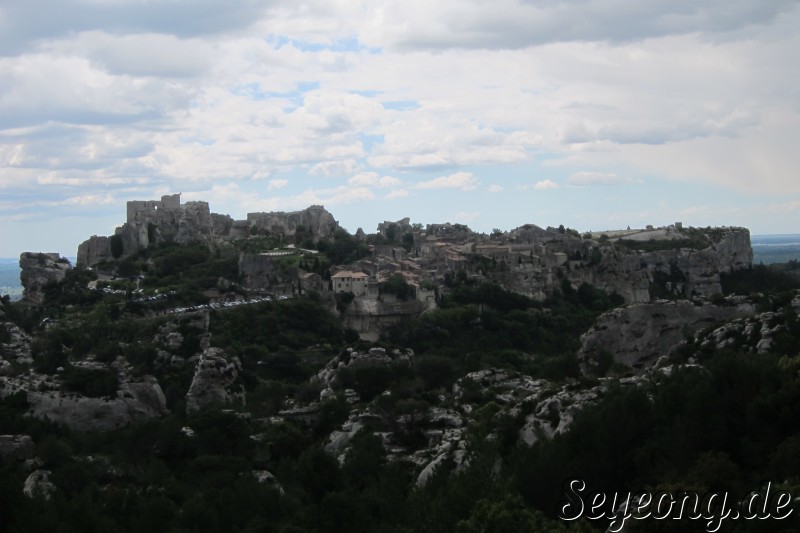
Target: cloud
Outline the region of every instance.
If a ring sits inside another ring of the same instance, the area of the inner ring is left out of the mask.
[[[791,200],[800,193],[800,154],[793,142],[800,125],[796,87],[800,78],[790,59],[800,46],[800,6],[795,0],[713,0],[697,3],[656,0],[633,6],[620,0],[571,0],[556,2],[518,0],[421,2],[309,2],[232,0],[223,7],[211,0],[189,3],[185,0],[32,1],[5,3],[0,11],[0,179],[4,198],[26,198],[20,205],[41,209],[37,201],[56,202],[75,197],[149,197],[152,190],[211,192],[216,185],[239,184],[223,201],[238,210],[250,202],[281,210],[328,202],[363,202],[370,205],[349,216],[356,227],[370,222],[354,219],[387,210],[432,212],[453,190],[546,190],[549,182],[565,189],[559,198],[581,193],[566,187],[634,183],[638,175],[666,181],[686,190],[682,197],[706,193],[709,186],[724,194],[746,194],[740,201],[770,203],[767,193]],[[517,175],[550,175],[552,180],[523,186]],[[479,167],[482,174],[509,177],[483,186],[472,173]],[[461,209],[479,210],[480,195],[473,195]],[[58,205],[51,211],[74,210],[75,206]],[[491,216],[507,216],[498,205]],[[790,224],[784,216],[772,225]],[[17,231],[4,224],[0,232]]]
[[[181,37],[204,36],[240,30],[257,22],[265,11],[261,3],[247,0],[232,0],[222,5],[214,0],[178,1],[156,1],[143,3],[136,0],[121,0],[113,2],[89,2],[78,0],[66,0],[55,3],[44,0],[29,0],[4,4],[0,19],[0,54],[18,53],[38,42],[59,38],[71,34],[101,29],[107,29],[116,34],[157,33]]]
[[[443,0],[434,4],[412,1],[391,3],[375,10],[365,41],[374,45],[408,50],[461,48],[470,49],[512,49],[566,41],[605,41],[620,43],[651,38],[702,32],[723,37],[730,33],[769,23],[782,13],[795,7],[791,0],[764,2],[745,0],[733,4],[726,0],[715,0],[687,5],[666,0],[655,0],[635,5],[625,2],[594,0],[576,0],[564,2],[529,2],[518,0],[501,0],[494,2]]]
[[[488,189],[488,193],[498,193],[503,191],[504,190],[502,186],[496,184],[492,184]]]
[[[381,176],[375,172],[363,172],[352,177],[348,180],[348,184],[355,186],[359,186],[385,188],[397,187],[402,185],[402,180],[389,176]]]
[[[46,201],[40,202],[40,204],[49,207],[64,206],[88,206],[111,205],[115,204],[116,200],[111,195],[105,194],[89,194],[85,195],[72,196],[58,201]]]
[[[288,180],[282,179],[273,179],[269,181],[267,189],[268,191],[277,190],[285,187],[289,183]]]
[[[632,183],[631,179],[622,177],[612,173],[588,172],[583,171],[572,174],[567,180],[568,185],[579,187],[596,186],[611,186]]]
[[[341,161],[327,161],[318,163],[309,170],[309,174],[316,176],[336,177],[352,175],[359,170],[359,163],[354,159],[348,159]]]
[[[408,197],[411,193],[405,189],[395,189],[385,196],[385,198],[390,200],[404,198]]]
[[[544,179],[546,180],[541,180],[535,183],[532,187],[536,190],[551,190],[560,188],[558,184],[548,179]]]
[[[416,189],[430,190],[431,189],[458,189],[464,191],[470,191],[476,189],[479,183],[472,173],[468,172],[458,172],[453,174],[436,178],[428,181],[418,182],[415,186]]]

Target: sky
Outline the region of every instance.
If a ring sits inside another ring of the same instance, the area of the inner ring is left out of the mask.
[[[16,257],[23,251],[55,251],[74,257],[78,244],[91,235],[110,235],[125,219],[125,203],[180,192],[184,201],[207,200],[212,211],[243,219],[249,211],[295,211],[313,204],[323,204],[347,230],[374,232],[379,222],[410,217],[413,223],[463,223],[478,231],[507,230],[529,223],[588,231],[681,223],[694,226],[747,226],[753,234],[800,233],[800,31],[800,0],[381,0],[0,0],[0,257]]]

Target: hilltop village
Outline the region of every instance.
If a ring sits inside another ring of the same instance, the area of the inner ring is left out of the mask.
[[[649,302],[660,297],[708,297],[721,292],[719,275],[750,267],[753,259],[748,230],[741,228],[684,228],[680,222],[666,227],[581,234],[569,228],[543,228],[530,224],[508,231],[494,230],[491,235],[475,233],[463,224],[412,224],[409,218],[379,223],[375,234],[367,234],[360,228],[353,236],[340,227],[332,214],[319,205],[295,212],[249,213],[244,221],[210,212],[208,202],[181,202],[179,194],[163,196],[159,201],[128,201],[126,222],[111,236],[93,236],[79,246],[76,266],[94,268],[103,279],[142,276],[146,263],[133,268],[126,260],[149,248],[175,244],[203,245],[219,257],[236,260],[236,279],[221,278],[204,292],[211,302],[236,300],[262,294],[293,296],[313,291],[337,306],[345,322],[366,338],[375,339],[386,326],[433,308],[456,278],[496,282],[505,289],[541,301],[566,282],[576,290],[585,282],[629,303]]]

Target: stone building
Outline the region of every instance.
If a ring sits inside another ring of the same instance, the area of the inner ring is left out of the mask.
[[[367,294],[368,288],[368,281],[369,277],[365,274],[360,272],[355,272],[344,270],[332,275],[331,280],[334,293],[342,293],[351,292],[356,296],[363,296]]]

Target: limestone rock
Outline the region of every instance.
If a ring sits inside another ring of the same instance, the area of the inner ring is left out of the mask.
[[[30,303],[39,304],[44,303],[44,288],[49,284],[62,281],[71,266],[66,258],[60,257],[58,253],[43,253],[23,252],[20,256],[19,264],[21,269],[20,278],[24,289],[23,298]]]
[[[709,332],[700,331],[694,338],[695,344],[703,348],[711,348],[718,350],[728,347],[733,347],[745,352],[764,354],[773,350],[776,344],[774,339],[786,328],[785,318],[781,313],[771,312],[765,312],[753,316],[735,319],[723,324]],[[794,352],[778,354],[793,356],[800,352],[800,347],[796,347]]]
[[[641,303],[611,310],[599,317],[593,327],[582,336],[578,357],[585,372],[597,365],[603,351],[611,353],[614,361],[641,372],[663,355],[667,354],[688,335],[721,321],[753,315],[756,308],[751,304],[717,306],[709,303],[696,303],[689,301],[664,301]]]
[[[58,390],[41,390],[28,388],[27,399],[29,406],[29,415],[66,425],[76,431],[109,431],[122,428],[136,421],[165,415],[168,411],[164,394],[156,379],[151,376],[145,376],[141,381],[121,383],[115,398],[95,398]]]
[[[415,299],[403,300],[393,300],[387,297],[383,300],[358,298],[349,304],[343,318],[344,325],[357,331],[361,339],[372,341],[377,341],[381,333],[405,320],[419,316],[428,309],[426,303]]]
[[[22,462],[32,459],[35,455],[35,445],[33,439],[28,435],[0,435],[0,463]]]
[[[30,498],[35,498],[40,497],[45,500],[49,500],[56,489],[55,485],[49,480],[51,472],[47,470],[37,469],[30,474],[25,480],[23,490],[24,495]]]
[[[266,470],[255,470],[251,472],[259,484],[267,484],[271,486],[277,490],[281,495],[285,494],[284,488],[282,486],[275,476],[270,472]]]
[[[323,206],[315,205],[304,210],[295,212],[248,213],[247,218],[249,225],[257,230],[263,231],[273,234],[282,234],[288,236],[294,236],[298,228],[302,227],[314,242],[331,238],[338,227],[338,223],[333,217]]]
[[[80,267],[91,266],[95,265],[104,260],[112,259],[112,255],[110,243],[110,238],[106,236],[98,236],[94,235],[80,244],[78,248],[76,264]]]
[[[242,368],[238,358],[229,356],[221,349],[213,347],[208,347],[200,354],[191,384],[186,396],[186,409],[190,414],[210,405],[225,405],[229,404],[244,405],[245,401],[245,395],[243,386],[237,383],[238,372]]]
[[[16,325],[10,322],[0,322],[0,328],[5,329],[6,333],[5,337],[8,339],[6,343],[0,343],[0,357],[8,361],[14,361],[20,364],[29,364],[33,362],[31,348],[32,339],[27,333]]]

